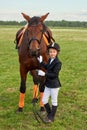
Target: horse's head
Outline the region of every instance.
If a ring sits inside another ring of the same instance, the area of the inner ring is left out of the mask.
[[[41,44],[43,38],[43,34],[45,31],[45,27],[43,23],[43,22],[47,17],[49,13],[46,14],[40,17],[37,17],[35,16],[31,18],[31,17],[23,13],[22,12],[23,17],[27,20],[28,24],[28,29],[27,27],[28,32],[27,30],[28,42],[28,46],[30,55],[34,56],[38,56],[40,54]]]

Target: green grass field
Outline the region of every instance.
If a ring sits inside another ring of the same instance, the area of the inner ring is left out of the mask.
[[[61,51],[59,57],[62,62],[62,69],[60,73],[60,78],[62,85],[61,89],[59,93],[59,106],[56,114],[55,121],[55,122],[49,125],[49,124],[46,125],[42,123],[38,124],[35,119],[32,110],[32,103],[31,103],[33,91],[33,86],[32,77],[29,75],[27,79],[27,87],[25,99],[25,105],[23,113],[17,114],[16,111],[18,106],[19,96],[20,77],[19,70],[19,66],[17,50],[16,51],[14,42],[16,31],[21,27],[13,26],[15,27],[5,26],[0,27],[0,130],[87,130],[87,31],[86,29],[76,28],[78,29],[73,28],[69,28],[65,29],[61,28],[57,29],[52,29],[53,35],[56,40],[60,45],[61,47]]]

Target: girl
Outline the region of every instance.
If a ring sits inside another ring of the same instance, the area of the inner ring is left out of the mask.
[[[54,121],[55,113],[56,115],[57,107],[58,105],[57,100],[59,89],[61,85],[60,81],[58,75],[59,77],[59,71],[61,70],[61,66],[62,64],[58,58],[58,55],[60,51],[60,47],[57,43],[53,43],[48,47],[49,57],[50,57],[47,64],[44,63],[43,60],[42,56],[40,56],[39,55],[38,60],[40,63],[47,71],[46,73],[44,72],[43,71],[44,76],[46,76],[45,88],[43,97],[42,101],[45,107],[47,113],[47,117],[46,122],[49,123]],[[49,98],[51,95],[52,108],[50,107],[49,102]]]

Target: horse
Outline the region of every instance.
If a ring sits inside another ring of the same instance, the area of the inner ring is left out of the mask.
[[[41,68],[39,61],[38,63],[37,57],[41,55],[43,56],[43,60],[46,64],[48,60],[48,56],[47,49],[50,42],[51,45],[51,42],[55,39],[53,39],[51,30],[44,24],[44,21],[47,17],[49,13],[46,14],[41,16],[42,17],[36,16],[31,17],[23,13],[22,14],[22,15],[27,22],[27,25],[19,30],[18,31],[16,34],[16,48],[18,48],[18,52],[20,68],[20,75],[21,79],[20,84],[20,92],[19,99],[18,112],[22,112],[24,107],[24,101],[26,89],[26,81],[28,72],[30,72],[33,77],[34,86],[33,99],[32,101],[37,101],[38,99],[38,85],[39,83],[40,97],[40,106],[42,109],[43,111],[44,106],[42,102],[42,100],[44,89],[45,77],[42,77],[38,78],[37,71],[37,70],[41,70],[46,71],[42,66]]]

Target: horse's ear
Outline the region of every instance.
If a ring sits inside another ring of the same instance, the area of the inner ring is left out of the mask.
[[[21,13],[26,20],[29,21],[30,21],[31,18],[27,15],[23,13]]]
[[[46,14],[40,17],[40,19],[42,22],[46,19],[49,14],[49,13]]]

